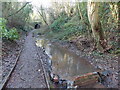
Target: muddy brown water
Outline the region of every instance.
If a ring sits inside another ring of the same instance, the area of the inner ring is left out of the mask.
[[[83,58],[79,56],[74,53],[69,51],[68,49],[52,43],[47,39],[43,38],[37,38],[36,40],[36,44],[39,48],[40,47],[44,48],[46,53],[50,58],[52,62],[52,71],[53,73],[58,75],[63,79],[72,80],[73,78],[87,73],[96,71],[96,69],[87,61]]]

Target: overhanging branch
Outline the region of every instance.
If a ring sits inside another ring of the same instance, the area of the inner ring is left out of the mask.
[[[14,13],[10,15],[9,15],[6,17],[10,17],[16,14],[21,11],[25,6],[26,8],[26,6],[29,2],[26,3],[26,4]]]

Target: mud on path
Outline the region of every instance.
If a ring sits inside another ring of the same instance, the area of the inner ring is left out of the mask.
[[[32,32],[30,32],[26,38],[24,48],[22,52],[16,67],[14,71],[11,76],[10,80],[9,80],[7,85],[6,88],[45,88],[47,87],[46,84],[43,71],[42,66],[39,59],[37,52],[34,38],[32,36]],[[43,57],[42,59],[44,59]]]

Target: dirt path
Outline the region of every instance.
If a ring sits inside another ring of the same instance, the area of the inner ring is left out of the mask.
[[[7,85],[7,88],[46,88],[45,78],[44,77],[43,72],[40,61],[38,57],[36,49],[35,42],[34,38],[32,36],[32,32],[30,32],[26,38],[24,48],[22,52],[17,65],[14,71],[14,72],[11,77]]]

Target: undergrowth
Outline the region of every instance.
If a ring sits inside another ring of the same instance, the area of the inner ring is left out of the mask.
[[[57,18],[50,26],[51,31],[46,34],[47,36],[53,38],[51,39],[62,40],[68,40],[69,41],[71,37],[75,36],[79,36],[84,33],[88,33],[87,32],[85,25],[81,22],[80,21],[78,16],[77,15],[72,17],[71,18],[66,16],[67,15],[63,15],[63,16]]]
[[[6,19],[0,18],[0,38],[10,40],[15,40],[19,38],[19,36],[18,32],[16,28],[10,28],[12,29],[7,28],[6,23],[8,22],[5,20]]]

